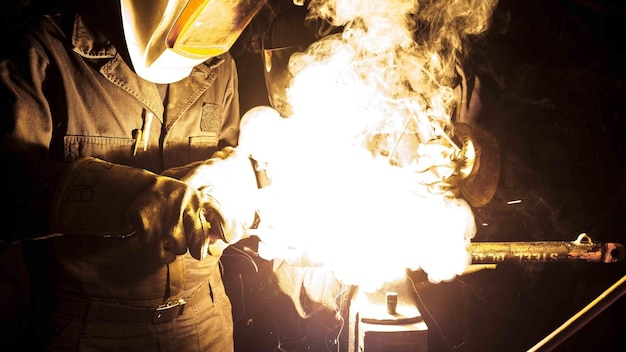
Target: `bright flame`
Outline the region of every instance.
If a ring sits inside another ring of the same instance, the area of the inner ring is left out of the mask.
[[[406,269],[424,269],[432,282],[449,281],[464,272],[471,260],[467,247],[476,230],[471,207],[455,192],[455,181],[460,175],[460,148],[451,140],[452,128],[451,116],[459,99],[453,89],[464,37],[486,29],[495,1],[470,1],[432,2],[373,0],[312,0],[309,6],[310,16],[319,16],[345,28],[341,34],[331,35],[312,44],[305,53],[293,54],[289,64],[294,78],[287,93],[293,114],[284,119],[272,108],[256,107],[244,116],[239,148],[248,150],[255,159],[266,165],[272,184],[261,191],[261,210],[262,224],[260,254],[267,259],[279,258],[329,267],[344,284],[358,285],[363,289],[376,289],[384,283],[404,276]]]

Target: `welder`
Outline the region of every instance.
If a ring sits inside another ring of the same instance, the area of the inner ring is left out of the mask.
[[[2,215],[2,246],[19,243],[30,279],[32,324],[28,348],[64,351],[93,350],[233,351],[231,306],[224,291],[218,263],[223,250],[243,237],[258,219],[253,204],[247,201],[257,186],[252,160],[236,150],[240,119],[237,72],[228,50],[266,1],[191,1],[77,0],[57,14],[30,19],[19,33],[6,38],[7,52],[0,62],[1,127],[0,152],[0,193],[5,205]]]

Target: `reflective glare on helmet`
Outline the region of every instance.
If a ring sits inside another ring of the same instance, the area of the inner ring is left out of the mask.
[[[211,57],[227,52],[252,19],[267,0],[189,0],[185,7],[172,27],[167,37],[167,46],[181,55],[192,57]]]

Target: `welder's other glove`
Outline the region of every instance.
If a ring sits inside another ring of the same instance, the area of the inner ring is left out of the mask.
[[[149,171],[111,163],[96,158],[86,157],[72,162],[62,176],[53,197],[50,215],[50,226],[52,231],[58,233],[119,237],[136,236],[162,263],[170,263],[179,255],[186,253],[187,249],[194,258],[203,259],[208,253],[208,245],[210,233],[208,224],[213,221],[221,222],[221,216],[213,203],[203,201],[200,192],[184,183],[169,177],[160,176]]]
[[[498,142],[492,134],[483,129],[463,123],[455,123],[454,127],[455,137],[459,142],[462,147],[461,154],[464,162],[461,168],[461,172],[460,192],[464,199],[474,207],[480,207],[484,206],[491,201],[496,191],[498,185],[500,174],[500,152]]]
[[[220,254],[228,245],[233,244],[250,235],[249,230],[255,227],[259,220],[257,210],[257,193],[258,187],[256,174],[252,160],[246,155],[233,147],[227,147],[215,153],[210,159],[199,163],[191,164],[193,166],[167,170],[162,175],[174,177],[194,188],[199,190],[205,198],[213,200],[223,216],[224,221],[220,231],[211,232],[214,234],[219,234],[219,238],[211,238],[211,243],[209,247],[209,252],[214,255]]]

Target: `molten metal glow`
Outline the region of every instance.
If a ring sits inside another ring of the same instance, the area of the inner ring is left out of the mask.
[[[460,149],[452,140],[451,116],[459,99],[453,87],[463,37],[486,27],[494,2],[457,1],[422,4],[415,1],[370,0],[366,1],[311,1],[310,13],[346,27],[342,33],[326,37],[312,44],[305,53],[294,54],[290,61],[290,70],[294,77],[287,95],[294,114],[284,119],[272,108],[258,106],[244,116],[240,147],[266,166],[272,184],[260,191],[262,224],[260,254],[267,259],[279,258],[305,265],[320,265],[331,269],[335,276],[344,283],[358,285],[363,289],[376,289],[384,283],[404,276],[406,269],[425,271],[432,282],[451,280],[465,271],[471,260],[467,248],[476,231],[472,209],[455,191],[455,183],[461,173]]]

